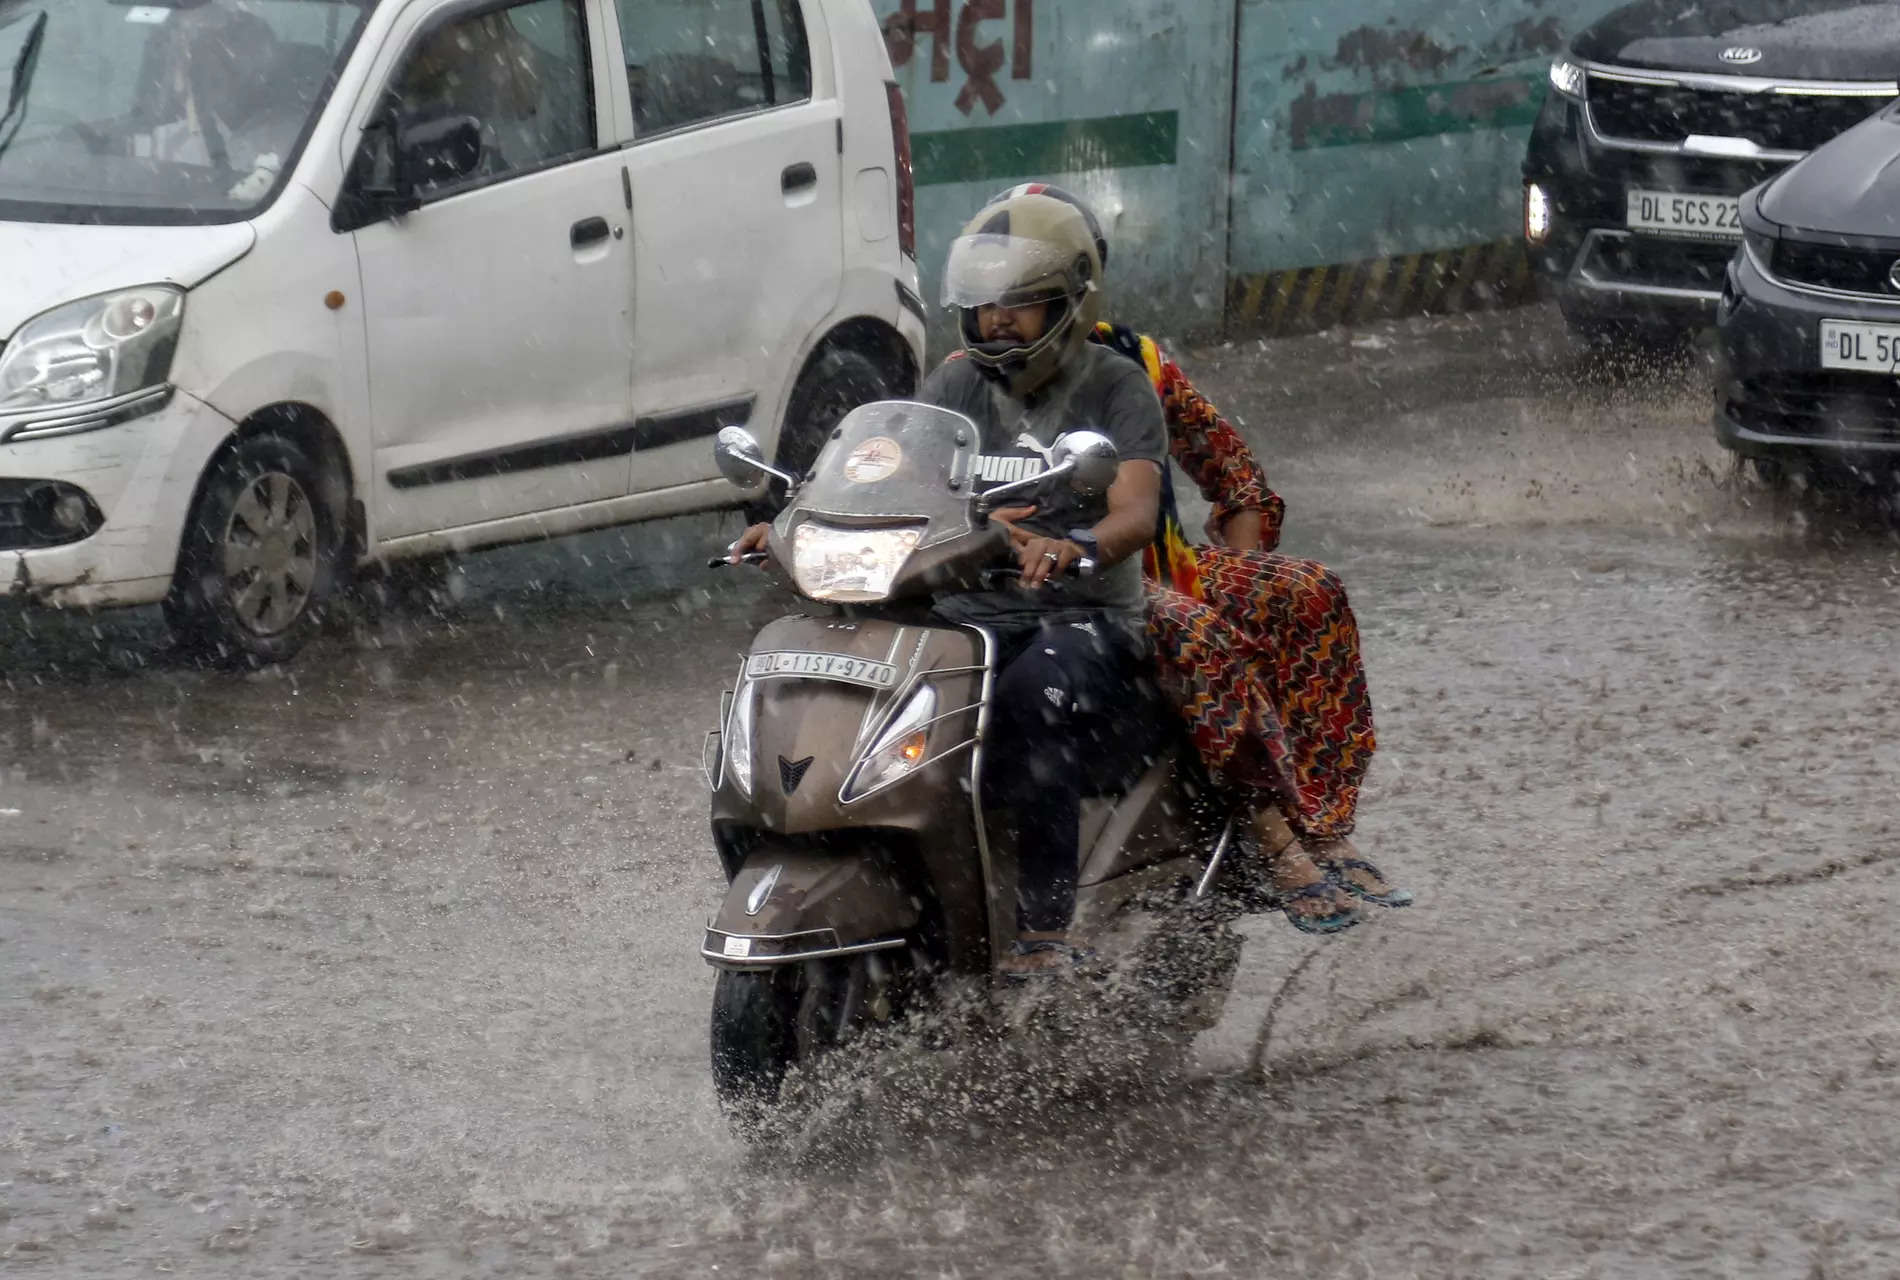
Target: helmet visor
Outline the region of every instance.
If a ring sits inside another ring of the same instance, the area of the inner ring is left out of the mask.
[[[1010,307],[1026,306],[1067,296],[1073,286],[1069,276],[1072,254],[1058,245],[1042,239],[987,233],[961,236],[951,244],[944,272],[942,302],[948,308],[969,308],[991,305]]]

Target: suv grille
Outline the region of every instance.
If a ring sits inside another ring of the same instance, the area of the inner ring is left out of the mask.
[[[1592,74],[1588,77],[1587,103],[1595,128],[1606,137],[1674,145],[1692,134],[1744,138],[1771,150],[1810,152],[1869,116],[1892,99],[1860,95],[1749,93],[1633,83]]]
[[[1791,283],[1882,297],[1900,295],[1894,280],[1900,273],[1900,249],[1873,250],[1799,241],[1781,240],[1776,243],[1771,270],[1778,279]]]
[[[1728,404],[1732,416],[1745,427],[1770,434],[1855,443],[1900,442],[1900,383],[1851,371],[1819,371],[1775,374],[1746,380],[1741,388],[1745,400]]]
[[[1583,266],[1592,276],[1610,281],[1715,292],[1721,288],[1725,269],[1734,252],[1734,242],[1682,240],[1657,237],[1608,235],[1599,237],[1594,252]]]

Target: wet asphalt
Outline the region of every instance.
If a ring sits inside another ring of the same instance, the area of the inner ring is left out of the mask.
[[[1420,901],[1325,942],[1256,918],[1227,1016],[1174,1071],[1136,1071],[1088,1046],[1029,1042],[1001,1057],[903,1051],[873,1066],[785,1159],[754,1159],[724,1132],[704,1063],[710,982],[696,932],[721,890],[705,831],[700,742],[750,632],[785,604],[755,579],[701,568],[737,518],[701,516],[470,558],[449,597],[341,625],[288,667],[234,676],[179,663],[155,614],[0,614],[0,1268],[44,1275],[1446,1276],[1888,1276],[1900,1271],[1900,999],[1896,999],[1895,693],[1900,537],[1877,500],[1768,492],[1715,447],[1694,361],[1580,362],[1544,309],[1182,350],[1188,369],[1241,424],[1290,508],[1284,551],[1321,558],[1343,574],[1363,628],[1380,742],[1355,839]]]

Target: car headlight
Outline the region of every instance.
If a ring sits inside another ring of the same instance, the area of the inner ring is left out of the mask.
[[[1569,98],[1582,99],[1585,95],[1586,72],[1582,66],[1563,57],[1557,57],[1551,64],[1549,74],[1550,83],[1557,92]]]
[[[1742,194],[1739,203],[1740,222],[1747,253],[1753,260],[1758,270],[1772,278],[1779,227],[1760,211],[1761,196],[1771,184],[1765,184]]]
[[[925,684],[915,692],[853,769],[844,786],[841,798],[848,803],[905,778],[925,762],[928,748],[928,726],[936,716],[937,698],[933,688]]]
[[[0,354],[0,414],[77,406],[116,398],[162,385],[168,379],[184,310],[184,291],[171,286],[155,284],[84,299],[47,311],[23,326]]]
[[[1772,275],[1775,265],[1776,237],[1764,231],[1750,228],[1744,230],[1744,240],[1747,250],[1759,271],[1766,275]]]
[[[742,677],[735,690],[722,744],[725,755],[727,776],[749,800],[753,793],[753,769],[752,765],[754,720],[754,681]]]
[[[798,526],[793,538],[793,577],[801,593],[816,600],[846,603],[879,602],[888,596],[892,582],[920,540],[926,525],[873,528],[849,528],[808,521]]]

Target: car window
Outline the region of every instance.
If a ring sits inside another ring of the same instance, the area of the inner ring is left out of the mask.
[[[125,224],[233,221],[263,207],[286,180],[371,6],[371,0],[196,0],[190,4],[129,6],[109,0],[0,0],[0,103],[8,118],[0,130],[0,217]]]
[[[455,117],[473,117],[480,127],[483,151],[473,173],[440,178],[427,174],[412,175],[417,195],[425,200],[591,153],[595,143],[594,101],[583,0],[530,0],[455,19],[422,34],[391,83],[390,95],[397,119],[406,128]]]
[[[810,57],[799,0],[617,0],[637,133],[647,136],[756,110],[803,101],[810,97]]]
[[[769,0],[762,4],[762,20],[767,42],[765,59],[772,78],[772,99],[775,105],[809,100],[811,89],[810,62],[806,33],[798,0]]]

